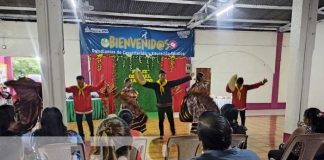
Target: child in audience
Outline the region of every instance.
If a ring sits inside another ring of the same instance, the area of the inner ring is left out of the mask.
[[[221,115],[225,117],[228,121],[229,122],[231,127],[233,130],[233,134],[246,134],[246,130],[248,130],[243,126],[238,124],[238,112],[239,112],[234,105],[230,104],[225,104],[221,109]]]
[[[120,160],[124,159],[126,160],[130,158],[130,153],[132,141],[130,129],[129,125],[123,120],[121,118],[117,117],[111,117],[102,121],[97,130],[96,136],[95,139],[95,144],[105,144],[105,147],[96,146],[91,148],[90,155],[91,153],[91,160],[103,160],[101,159],[108,160]],[[102,156],[104,157],[100,157],[101,153],[103,153]],[[114,146],[109,146],[112,145]]]
[[[282,147],[279,148],[279,150],[273,150],[269,151],[268,156],[269,159],[274,160],[280,160],[283,154],[285,149],[290,145],[295,137],[300,135],[316,133],[324,133],[324,117],[320,110],[316,108],[309,108],[305,110],[304,115],[304,121],[305,125],[296,129],[289,138],[285,144],[281,145]],[[300,152],[302,148],[302,144],[301,143],[297,143],[288,158],[290,160],[298,160],[299,158]]]
[[[129,126],[132,126],[133,120],[133,115],[131,111],[127,109],[124,109],[120,111],[118,117],[119,117],[125,121]],[[131,131],[131,135],[134,137],[138,137],[142,135],[143,134],[139,131],[133,129],[129,130]]]
[[[222,116],[221,116],[216,112],[211,111],[203,112],[199,118],[197,131],[199,139],[202,141],[203,150],[204,150],[203,154],[198,157],[191,159],[194,160],[223,160],[227,159],[248,160],[259,160],[259,157],[253,152],[248,150],[244,150],[237,148],[231,148],[232,131],[230,125],[226,119]]]

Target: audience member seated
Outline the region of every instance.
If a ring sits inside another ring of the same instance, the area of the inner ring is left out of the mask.
[[[191,159],[194,160],[251,160],[259,160],[259,157],[253,152],[248,150],[244,150],[236,148],[230,148],[232,135],[232,130],[228,121],[222,116],[215,112],[209,111],[205,111],[199,118],[197,131],[199,139],[202,141],[203,150],[204,150],[203,154],[198,157]]]
[[[233,134],[246,134],[246,130],[248,130],[244,127],[246,126],[242,126],[238,124],[238,113],[239,113],[235,106],[231,104],[225,104],[221,109],[221,115],[225,117],[228,121],[233,130]]]
[[[280,150],[273,150],[269,151],[268,156],[269,159],[274,160],[280,160],[285,150],[292,142],[295,137],[299,135],[309,134],[318,133],[324,133],[324,117],[319,109],[315,108],[309,108],[305,110],[304,115],[304,125],[296,129],[289,138],[286,143],[287,144],[282,144],[279,149]],[[297,160],[299,159],[299,155],[302,148],[302,144],[298,143],[294,146],[293,152],[289,155],[288,159],[291,160]]]
[[[10,105],[1,105],[0,108],[0,136],[18,136],[18,133],[14,133],[11,129],[15,124],[15,117],[14,106]]]
[[[120,111],[118,117],[119,117],[125,121],[128,125],[129,126],[131,126],[133,122],[133,115],[131,111],[127,109],[124,109]],[[131,129],[130,131],[132,136],[134,137],[138,137],[142,135],[142,133],[136,130]]]
[[[82,138],[74,131],[70,130],[67,130],[67,128],[64,124],[63,122],[63,118],[62,114],[59,109],[55,108],[56,107],[53,107],[49,108],[45,108],[42,113],[42,116],[40,122],[40,128],[36,130],[32,133],[29,135],[24,136],[24,140],[27,156],[29,157],[38,156],[34,154],[29,155],[31,151],[32,152],[37,153],[37,148],[43,146],[47,144],[58,143],[74,143],[83,144]],[[42,137],[48,137],[46,138],[40,138]],[[54,137],[52,138],[47,138],[49,137]]]
[[[109,144],[114,144],[115,147],[110,146],[106,147],[102,147],[102,151],[101,151],[101,147],[99,146],[92,147],[90,152],[91,156],[90,160],[100,160],[104,159],[111,160],[125,160],[129,159],[132,141],[131,137],[130,128],[126,122],[120,118],[118,117],[111,117],[102,121],[97,130],[95,140],[95,144],[100,144],[104,143],[107,139],[109,136]],[[102,152],[103,152],[103,157],[100,157],[101,153]],[[122,138],[120,137],[126,137],[124,138],[120,139]],[[123,146],[121,147],[118,146]]]

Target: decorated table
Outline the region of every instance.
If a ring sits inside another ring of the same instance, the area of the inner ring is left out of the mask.
[[[222,106],[226,104],[231,104],[232,102],[232,97],[224,96],[218,96],[214,97],[214,100],[219,108],[220,110]]]
[[[93,116],[92,114],[94,120],[103,119],[104,117],[103,109],[102,107],[102,103],[100,98],[93,98],[92,100],[93,114]],[[74,110],[74,106],[73,99],[68,99],[67,101],[66,99],[67,118],[67,122],[75,122],[76,120],[76,115]],[[85,116],[84,119],[85,121]]]

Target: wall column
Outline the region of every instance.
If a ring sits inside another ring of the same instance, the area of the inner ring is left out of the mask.
[[[63,58],[64,50],[63,25],[62,0],[36,0],[37,21],[38,37],[40,52],[39,56],[41,60],[42,81],[43,101],[43,107],[49,107],[54,106],[59,108],[62,113],[64,118],[64,122],[66,122],[66,106],[64,66],[64,56]]]
[[[314,51],[315,38],[317,19],[317,13],[319,0],[293,0],[292,20],[290,42],[290,67],[288,81],[287,104],[285,116],[285,133],[291,134],[297,126],[297,122],[302,121],[303,119],[303,114],[304,110],[308,107],[308,101],[310,82],[310,78],[312,61],[313,49]]]

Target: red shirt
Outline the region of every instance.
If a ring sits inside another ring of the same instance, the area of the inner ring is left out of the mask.
[[[261,82],[258,83],[250,85],[243,85],[243,86],[240,90],[240,94],[241,94],[239,97],[239,89],[236,87],[234,91],[231,91],[228,85],[227,84],[226,90],[228,93],[232,93],[232,104],[237,107],[238,110],[244,110],[246,109],[246,105],[247,91],[250,90],[258,88],[264,84]]]
[[[103,80],[99,85],[95,86],[90,86],[92,85],[86,86],[83,90],[83,92],[84,94],[79,93],[79,89],[78,86],[73,86],[66,88],[66,92],[71,93],[73,94],[74,104],[74,109],[76,113],[81,114],[85,114],[92,113],[92,107],[91,96],[91,92],[95,92],[102,88],[104,85],[105,84]]]

